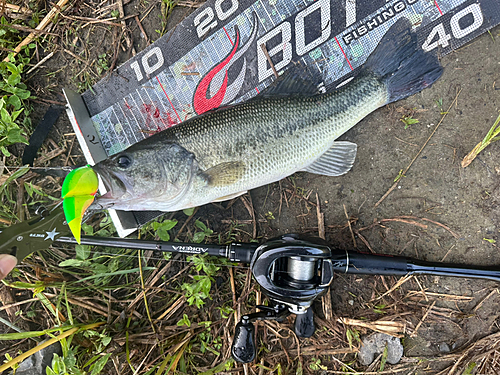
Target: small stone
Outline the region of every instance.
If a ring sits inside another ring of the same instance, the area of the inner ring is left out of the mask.
[[[447,353],[451,351],[449,345],[447,343],[443,342],[438,345],[438,347],[439,351],[443,353]]]
[[[383,353],[386,347],[388,348],[387,357],[387,362],[391,364],[397,364],[403,355],[403,347],[399,338],[393,337],[389,335],[381,333],[374,333],[374,334],[367,336],[362,339],[362,343],[358,358],[361,364],[365,366],[369,366],[379,354]]]
[[[23,361],[17,369],[15,373],[17,375],[46,375],[46,368],[51,366],[54,353],[56,353],[60,356],[62,355],[62,351],[61,347],[59,343],[55,343],[33,354]]]

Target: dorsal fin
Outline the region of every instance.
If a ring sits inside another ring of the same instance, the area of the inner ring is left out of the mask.
[[[319,89],[322,80],[318,73],[313,73],[308,69],[302,66],[296,65],[287,70],[280,76],[268,87],[264,90],[262,92],[259,96],[271,97],[280,96],[291,96],[295,95],[308,96],[313,96],[321,93]]]

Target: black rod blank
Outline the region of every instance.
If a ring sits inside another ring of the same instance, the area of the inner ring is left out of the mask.
[[[223,257],[228,259],[233,262],[237,262],[250,263],[253,255],[258,246],[257,244],[243,243],[233,243],[225,245],[202,244],[194,243],[182,243],[162,241],[148,241],[124,238],[112,238],[89,236],[82,236],[81,241],[81,245],[87,245],[134,249],[147,250],[151,250],[165,252],[189,254],[207,254],[212,256]],[[71,244],[77,244],[76,240],[72,237],[68,236],[58,237],[57,242]]]

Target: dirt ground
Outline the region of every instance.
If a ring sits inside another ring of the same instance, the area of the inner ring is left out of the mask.
[[[496,27],[457,51],[442,58],[444,73],[441,79],[430,88],[412,97],[380,109],[366,118],[340,139],[358,143],[357,160],[352,170],[346,175],[336,178],[300,173],[280,182],[251,191],[247,199],[255,210],[257,239],[262,240],[284,233],[318,234],[317,194],[326,229],[326,238],[333,247],[405,256],[426,260],[479,265],[500,265],[500,254],[494,240],[499,241],[500,167],[497,157],[500,152],[500,144],[490,145],[467,169],[460,166],[461,159],[485,136],[498,114],[500,89],[500,28]],[[358,318],[377,317],[374,306],[385,311],[382,316],[398,316],[403,318],[414,336],[408,335],[404,338],[405,356],[403,363],[426,362],[417,373],[433,373],[452,364],[460,357],[447,356],[499,330],[498,324],[500,295],[495,282],[432,276],[416,276],[392,293],[374,302],[375,297],[396,284],[397,278],[367,277],[338,275],[331,289],[333,319],[340,317]],[[40,75],[32,84],[41,98],[62,101],[61,87],[77,87],[72,79],[79,64],[67,54],[60,52],[46,64],[46,71],[55,71],[65,63],[69,66],[50,77]],[[212,224],[215,232],[224,231],[231,220],[239,220],[245,233],[253,234],[252,217],[240,199],[229,207],[227,203],[201,207],[196,216]],[[154,30],[160,27],[159,4],[142,23],[151,39],[158,35]],[[65,113],[50,136],[59,142],[70,130]],[[96,56],[104,52],[113,55],[113,46],[105,37],[91,53]],[[134,23],[130,22],[135,47],[138,52],[147,46]],[[378,202],[393,184],[400,171],[405,169],[415,156],[415,161],[398,183],[396,188],[376,207]],[[169,20],[170,28],[190,11],[180,7]],[[144,11],[144,4],[134,1],[125,7],[126,12]],[[409,114],[420,121],[406,129],[401,117]],[[321,303],[317,302],[314,308],[320,320],[326,318]],[[121,51],[115,65],[127,60],[128,52]],[[76,144],[72,151],[76,163],[81,162]],[[33,121],[40,117],[46,107],[41,105]],[[457,367],[463,371],[467,366],[462,360]],[[354,236],[347,225],[347,215],[350,219]],[[429,142],[422,152],[417,154],[429,137]]]

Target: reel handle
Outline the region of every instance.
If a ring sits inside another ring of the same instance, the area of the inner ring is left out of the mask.
[[[259,306],[259,308],[267,308],[263,311],[243,316],[240,322],[236,325],[234,338],[231,350],[233,358],[238,362],[243,363],[247,363],[251,362],[255,359],[257,350],[254,339],[255,337],[255,328],[253,322],[257,320],[283,320],[290,312],[286,309],[281,309],[281,306],[275,309],[264,306]],[[302,314],[296,315],[295,325],[294,329],[297,336],[305,338],[311,337],[315,331],[315,327],[313,319],[313,311],[310,307]]]
[[[231,351],[233,358],[240,363],[247,363],[251,362],[255,359],[257,350],[254,339],[255,335],[255,328],[253,322],[260,320],[274,320],[281,321],[290,314],[289,310],[283,304],[279,304],[273,307],[259,305],[256,307],[262,311],[250,314],[243,315],[240,321],[235,328],[235,333]]]
[[[234,359],[238,362],[243,363],[247,363],[251,362],[255,359],[256,355],[256,348],[254,340],[255,332],[255,328],[253,323],[251,323],[249,319],[243,319],[249,317],[245,315],[237,325],[235,329],[235,333],[233,343],[231,348],[231,352]]]

